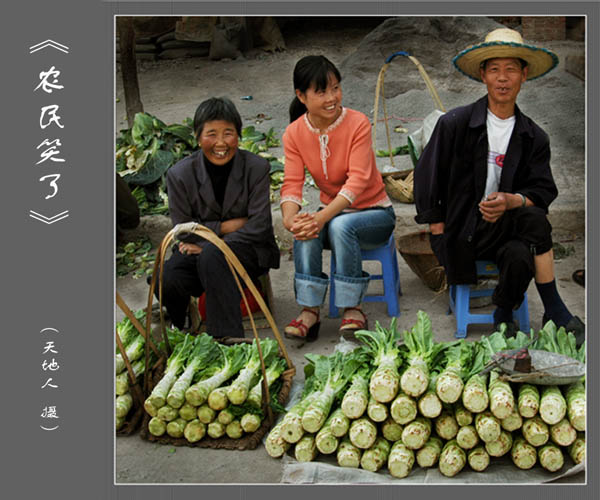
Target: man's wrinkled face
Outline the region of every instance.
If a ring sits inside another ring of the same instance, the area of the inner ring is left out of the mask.
[[[480,69],[480,74],[482,81],[486,84],[489,98],[493,104],[514,104],[522,84],[527,78],[528,67],[522,68],[520,60],[516,58],[495,58],[487,61],[484,67]]]

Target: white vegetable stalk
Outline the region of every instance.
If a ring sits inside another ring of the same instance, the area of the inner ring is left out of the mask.
[[[168,405],[165,405],[159,409],[157,413],[157,417],[166,422],[169,422],[179,417],[178,410]]]
[[[184,430],[184,435],[185,439],[191,443],[197,442],[203,438],[206,434],[206,426],[201,422],[197,419],[196,419],[187,423]]]
[[[404,372],[400,380],[400,387],[405,393],[413,397],[418,397],[426,391],[429,384],[429,371],[426,362],[422,359],[418,358],[414,358],[410,363],[409,367]]]
[[[166,425],[166,431],[168,435],[174,438],[179,438],[183,437],[184,433],[185,426],[187,425],[187,421],[181,418],[177,418]]]
[[[572,426],[578,431],[585,431],[586,419],[586,397],[585,388],[582,383],[577,383],[570,386],[567,390],[566,396],[567,402],[567,414]]]
[[[560,448],[553,444],[549,443],[538,449],[538,458],[540,465],[547,470],[551,472],[555,472],[559,470],[563,467],[564,463],[564,457],[562,452]]]
[[[506,418],[513,413],[515,406],[514,398],[511,387],[507,382],[500,380],[498,372],[492,371],[490,374],[489,388],[488,389],[490,410],[494,416],[500,420]]]
[[[457,422],[460,427],[471,425],[473,422],[473,414],[468,410],[460,403],[456,403],[454,409],[454,415]]]
[[[390,442],[394,442],[400,440],[402,436],[403,426],[399,424],[390,416],[381,426],[381,432],[384,438]]]
[[[485,470],[489,466],[490,462],[490,457],[486,450],[485,450],[484,446],[478,446],[468,452],[468,461],[469,465],[474,471],[481,472]]]
[[[557,445],[567,447],[575,441],[577,437],[577,432],[568,419],[564,417],[564,419],[550,427],[550,435],[553,442]]]
[[[199,407],[197,411],[197,418],[203,423],[207,425],[215,420],[217,414],[215,410],[211,408],[205,403],[205,404]]]
[[[439,397],[436,391],[437,380],[440,378],[435,372],[430,378],[430,383],[427,391],[422,395],[420,397],[417,404],[419,412],[425,417],[434,419],[439,416],[443,408],[441,399]]]
[[[495,457],[500,457],[504,455],[510,451],[513,443],[512,436],[509,432],[502,430],[498,439],[494,441],[486,442],[485,445],[486,450],[490,456]]]
[[[295,450],[294,451],[296,460],[299,462],[310,462],[314,460],[317,456],[318,452],[315,441],[315,436],[311,434],[306,434],[301,438],[295,446]]]
[[[241,417],[240,422],[242,428],[244,432],[248,433],[252,433],[258,430],[262,422],[260,416],[256,414],[250,413],[246,413]]]
[[[536,386],[529,384],[523,384],[519,387],[518,404],[518,410],[520,415],[524,418],[531,418],[537,415],[539,409],[540,397],[539,392]]]
[[[470,450],[476,447],[479,443],[479,437],[475,428],[473,425],[467,425],[460,428],[456,436],[456,441],[460,447],[466,450]]]
[[[166,422],[156,417],[150,419],[148,425],[148,429],[151,434],[158,437],[162,436],[166,431]]]
[[[367,417],[361,417],[351,423],[348,436],[352,444],[358,448],[363,449],[369,449],[374,443],[377,436],[377,429],[373,422],[371,422]]]
[[[291,445],[290,443],[283,439],[282,432],[282,421],[274,426],[268,435],[265,441],[265,448],[270,457],[278,458],[284,455]]]
[[[346,436],[339,444],[336,456],[337,461],[339,466],[343,467],[356,468],[360,467],[361,451],[358,447],[353,445]]]
[[[125,353],[130,363],[136,361],[141,358],[144,353],[144,349],[145,341],[144,337],[140,334],[125,348]],[[120,352],[115,356],[115,374],[117,375],[126,370],[126,365],[124,360]]]
[[[537,452],[535,447],[530,444],[522,437],[518,436],[514,441],[511,451],[511,457],[514,464],[519,468],[525,470],[531,469],[537,463]]]
[[[540,407],[539,412],[542,419],[546,424],[551,425],[556,424],[565,417],[567,410],[567,403],[558,386],[546,386],[542,391],[540,402]]]
[[[243,430],[240,421],[236,419],[226,425],[225,430],[227,436],[231,439],[240,439],[243,434]]]
[[[334,414],[331,414],[323,426],[315,436],[315,444],[319,452],[325,455],[330,454],[335,452],[338,446],[339,442],[338,438],[332,432],[331,425]]]
[[[415,451],[425,445],[431,434],[431,429],[432,425],[430,420],[422,417],[417,417],[416,419],[405,426],[402,433],[402,441],[405,446]]]
[[[355,419],[361,417],[364,413],[366,411],[369,400],[369,381],[359,373],[358,373],[353,376],[351,384],[349,388],[344,395],[341,405],[341,408],[345,415],[350,419]]]
[[[225,409],[220,411],[217,415],[217,420],[221,423],[226,426],[230,423],[235,419],[235,417],[232,412],[228,409],[227,408]]]
[[[495,441],[500,437],[501,431],[501,426],[497,418],[492,415],[491,412],[483,412],[475,416],[475,427],[480,438],[484,443]]]
[[[295,443],[299,441],[305,432],[302,423],[302,415],[311,403],[316,393],[312,393],[300,401],[291,408],[289,409],[281,422],[281,435],[283,439],[289,443]]]
[[[115,403],[115,415],[122,418],[126,417],[133,405],[133,399],[130,393],[127,393],[117,397]]]
[[[407,477],[410,473],[415,462],[415,456],[413,451],[402,443],[402,441],[396,441],[392,446],[388,458],[388,470],[393,477],[400,478]]]
[[[466,382],[463,390],[462,401],[463,406],[468,410],[474,413],[480,413],[484,411],[488,408],[489,400],[486,384],[487,380],[487,376],[473,375]]]
[[[302,416],[302,426],[306,432],[315,433],[321,428],[329,414],[335,395],[333,388],[326,386],[323,391],[317,393],[308,407],[307,407]]]
[[[212,390],[208,396],[207,401],[208,406],[215,411],[219,411],[225,409],[229,404],[229,400],[227,396],[227,391],[229,390],[229,386],[222,386]]]
[[[435,427],[437,435],[441,438],[448,441],[454,439],[458,433],[459,427],[451,411],[445,410],[435,420]]]
[[[186,402],[180,409],[179,407],[179,416],[185,420],[190,421],[196,418],[197,416],[197,407],[193,406]]]
[[[416,459],[419,466],[425,468],[431,467],[435,466],[438,462],[443,446],[442,440],[437,437],[433,436],[428,439],[428,440],[423,447],[416,452]]]
[[[546,444],[549,438],[549,429],[547,425],[538,415],[530,419],[525,419],[522,428],[523,437],[533,446],[538,447]]]
[[[370,419],[375,422],[382,422],[386,420],[388,416],[388,409],[386,405],[377,401],[372,397],[371,397],[368,404],[367,410],[367,414]]]
[[[384,466],[388,459],[391,448],[390,444],[384,437],[378,437],[372,447],[363,452],[361,459],[361,467],[365,470],[372,472],[376,472]]]
[[[440,455],[439,462],[439,469],[442,474],[448,477],[452,477],[458,474],[463,469],[467,462],[467,458],[464,450],[457,444],[456,440],[451,440],[445,444]]]
[[[523,420],[517,409],[515,408],[512,414],[505,418],[500,421],[502,428],[507,431],[510,432],[516,431],[522,427]]]
[[[394,421],[402,425],[409,423],[417,417],[417,404],[413,398],[401,391],[393,401],[390,407],[390,414]]]
[[[331,432],[335,437],[340,438],[347,434],[350,426],[350,420],[343,412],[341,408],[338,408],[332,412],[330,416],[331,421],[330,426]]]
[[[225,434],[225,426],[219,422],[218,421],[214,421],[207,425],[207,432],[208,436],[214,439],[217,439],[224,436]]]
[[[124,371],[115,377],[115,391],[117,396],[119,396],[129,392],[129,385],[130,387],[128,371]],[[135,379],[145,372],[145,359],[139,359],[131,364]]]
[[[570,456],[576,465],[585,462],[585,456],[586,446],[584,434],[580,434],[573,443],[569,446],[568,451]]]

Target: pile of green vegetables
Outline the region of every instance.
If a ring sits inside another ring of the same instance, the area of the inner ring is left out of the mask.
[[[243,343],[226,346],[205,333],[196,336],[186,334],[182,341],[176,344],[167,362],[164,374],[144,403],[145,410],[151,418],[148,425],[149,432],[155,436],[167,435],[176,438],[184,438],[191,444],[208,437],[215,439],[226,436],[232,439],[238,439],[257,430],[265,417],[262,408],[262,396],[263,378],[258,347],[255,339],[252,344]],[[275,340],[266,338],[260,341],[270,395],[273,401],[281,385],[280,376],[286,368],[286,361],[279,356],[279,346]]]
[[[132,368],[134,375],[138,381],[145,371],[145,361],[144,357],[145,349],[145,339],[137,330],[129,318],[125,318],[116,324],[116,330]],[[130,391],[130,380],[128,372],[125,362],[117,345],[115,356],[115,393],[116,395],[115,408],[116,430],[121,429],[126,422],[129,415],[134,405],[133,397]],[[145,315],[143,309],[134,313],[136,319],[142,321]]]
[[[434,343],[431,323],[424,311],[419,311],[416,323],[409,331],[398,332],[394,318],[388,330],[377,324],[375,330],[355,332],[361,345],[349,354],[336,353],[330,357],[307,354],[305,385],[300,401],[291,407],[283,418],[270,432],[265,443],[267,453],[275,458],[292,451],[299,462],[314,461],[319,454],[335,455],[340,466],[359,468],[374,472],[387,468],[391,476],[401,478],[408,476],[416,464],[424,468],[437,467],[444,476],[453,477],[468,465],[472,470],[483,471],[494,461],[505,455],[520,469],[529,469],[538,463],[545,469],[554,472],[562,468],[567,454],[578,464],[585,460],[585,391],[584,380],[568,386],[546,386],[506,382],[497,370],[484,375],[479,374],[495,352],[525,347],[535,338],[520,332],[514,338],[506,338],[503,329],[476,342],[459,341]],[[548,321],[530,348],[557,352],[585,362],[585,345],[576,349],[574,336]]]
[[[115,260],[116,258],[116,272],[117,276],[125,276],[132,273],[134,279],[141,278],[152,273],[156,253],[152,251],[152,244],[149,237],[145,236],[137,240],[129,242],[123,245],[118,245],[116,251]]]

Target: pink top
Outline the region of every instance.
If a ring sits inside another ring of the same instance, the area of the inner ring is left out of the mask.
[[[322,134],[310,124],[306,113],[288,126],[284,132],[283,139],[285,159],[284,180],[281,190],[281,202],[290,201],[302,206],[302,192],[305,176],[304,166],[306,166],[320,190],[320,200],[326,206],[339,194],[349,200],[351,204],[349,208],[354,210],[380,206],[391,206],[391,202],[385,190],[382,177],[376,166],[375,156],[372,148],[371,125],[367,116],[358,111],[342,107],[342,113],[334,123]]]

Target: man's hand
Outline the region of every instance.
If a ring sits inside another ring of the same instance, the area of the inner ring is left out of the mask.
[[[494,224],[503,215],[505,211],[511,208],[507,193],[499,192],[493,192],[484,201],[480,202],[479,207],[483,220]]]
[[[240,229],[245,225],[248,220],[248,217],[238,217],[240,218],[235,218],[222,222],[220,229],[222,235],[231,233],[236,231]]]
[[[180,242],[178,248],[179,252],[183,254],[184,255],[191,255],[200,254],[202,251],[202,247],[192,243],[186,243]]]
[[[444,222],[439,222],[437,223],[431,223],[429,226],[430,231],[432,235],[435,235],[444,234],[445,224]]]

